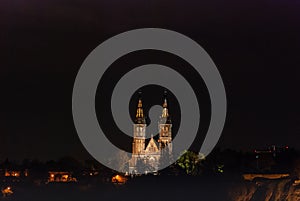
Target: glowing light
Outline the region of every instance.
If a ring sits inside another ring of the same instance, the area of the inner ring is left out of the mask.
[[[9,195],[13,194],[13,192],[10,186],[6,187],[6,188],[2,190],[2,193],[4,197]]]
[[[120,175],[114,175],[116,176],[112,177],[112,181],[113,183],[124,184],[127,180],[127,178]]]

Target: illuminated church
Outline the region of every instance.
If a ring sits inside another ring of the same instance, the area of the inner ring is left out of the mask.
[[[163,107],[162,112],[159,118],[158,127],[159,138],[156,142],[152,134],[150,140],[146,146],[146,122],[144,114],[141,96],[139,97],[135,119],[135,122],[133,126],[133,134],[132,153],[132,157],[129,161],[129,174],[139,174],[151,172],[154,173],[158,170],[160,163],[162,163],[163,156],[168,155],[169,158],[172,154],[172,125],[171,120],[168,109],[167,96],[166,98],[166,91],[164,95]]]

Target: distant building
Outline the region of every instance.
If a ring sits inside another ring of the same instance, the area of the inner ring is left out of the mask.
[[[21,171],[13,170],[5,170],[4,176],[7,177],[20,177],[21,175]]]
[[[129,162],[129,174],[138,174],[150,172],[157,172],[162,154],[172,155],[172,125],[171,120],[168,109],[167,97],[165,91],[164,97],[163,108],[158,125],[159,133],[159,138],[157,142],[152,136],[148,144],[145,144],[146,140],[146,123],[143,108],[141,96],[139,97],[137,109],[136,114],[135,124],[133,126],[133,134],[132,153],[132,157]],[[168,152],[164,153],[163,151]]]
[[[10,168],[8,169],[0,169],[0,176],[2,180],[2,182],[19,182],[29,175],[27,169],[23,170],[22,170],[19,168]]]
[[[71,172],[55,171],[51,171],[47,173],[49,174],[48,178],[48,182],[76,182],[77,180],[76,178],[72,177],[72,176]]]
[[[289,148],[288,146],[280,147],[273,145],[265,149],[258,149],[254,150],[254,152],[256,159],[256,168],[257,170],[266,171],[270,171],[272,168],[276,163],[276,158],[277,158],[282,154],[289,150]]]
[[[9,186],[1,190],[3,197],[5,197],[9,196],[13,194],[12,188]]]
[[[118,175],[113,176],[111,182],[117,184],[125,184],[126,183],[128,179],[124,176],[120,175],[116,174]]]
[[[28,169],[23,170],[17,169],[1,169],[0,172],[1,176],[8,177],[17,177],[15,178],[22,177],[27,177],[29,175],[28,170]]]
[[[288,150],[289,148],[288,146],[280,147],[274,145],[270,146],[266,149],[257,149],[253,151],[257,154],[257,156],[261,154],[270,154],[274,156],[272,157],[276,157],[276,155],[284,152]]]

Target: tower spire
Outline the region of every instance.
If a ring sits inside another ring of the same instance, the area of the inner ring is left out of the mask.
[[[145,119],[143,111],[142,99],[141,95],[141,91],[139,91],[139,96],[137,108],[136,115],[135,123],[138,124],[145,124]]]
[[[167,92],[165,89],[164,94],[164,99],[163,108],[167,108],[168,107],[167,102]]]
[[[167,92],[165,89],[164,93],[164,97],[163,108],[161,117],[164,118],[166,118],[167,121],[169,118],[168,104],[167,97]]]
[[[172,124],[171,119],[169,114],[168,105],[167,94],[167,90],[165,90],[164,93],[164,100],[162,105],[163,107],[162,111],[162,115],[160,116],[160,120],[158,125],[159,133],[159,144],[160,150],[165,149],[163,148],[167,147],[169,151],[169,154],[172,153],[172,133],[171,128],[172,130]]]

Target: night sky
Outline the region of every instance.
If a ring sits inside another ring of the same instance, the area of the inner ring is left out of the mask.
[[[90,157],[81,144],[73,124],[72,113],[72,89],[77,72],[87,55],[102,42],[116,34],[136,28],[155,27],[169,29],[185,34],[200,44],[213,59],[223,79],[227,94],[228,110],[226,124],[218,147],[248,150],[265,147],[272,144],[287,145],[300,149],[300,92],[299,87],[300,65],[300,2],[296,0],[263,0],[241,1],[234,0],[224,1],[183,1],[175,0],[171,1],[153,0],[149,1],[127,0],[71,0],[0,0],[0,53],[1,57],[0,76],[0,162],[6,158],[21,160],[25,158],[54,159],[68,155],[83,159]],[[143,57],[131,57],[130,61],[141,61]],[[118,75],[118,69],[114,68],[114,73]],[[163,63],[163,56],[158,56]]]

